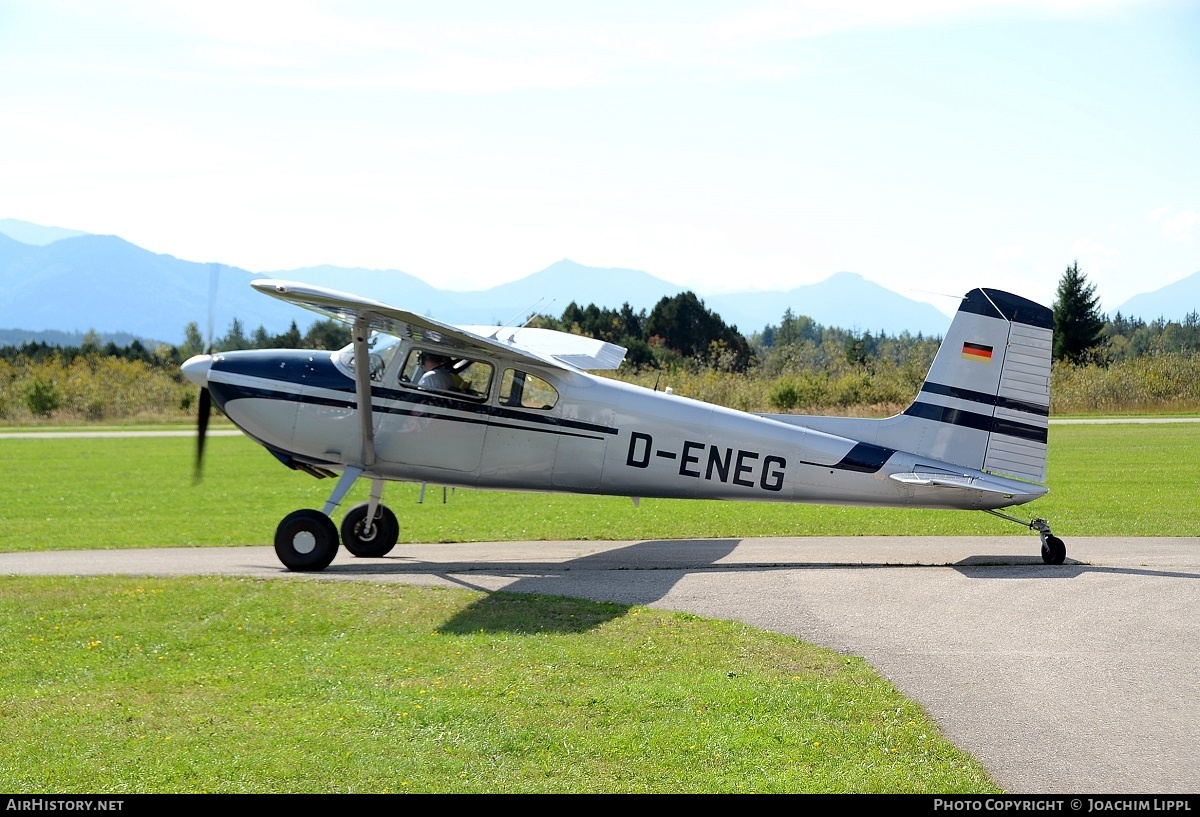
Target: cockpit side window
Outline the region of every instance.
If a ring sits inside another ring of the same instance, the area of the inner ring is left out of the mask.
[[[500,390],[500,405],[542,410],[552,409],[560,398],[557,390],[549,383],[543,379],[530,373],[513,369],[506,369],[502,378]]]
[[[409,352],[399,373],[399,381],[401,385],[418,389],[462,395],[483,401],[488,396],[494,372],[494,366],[488,361],[464,357],[454,357],[439,349],[413,347]]]

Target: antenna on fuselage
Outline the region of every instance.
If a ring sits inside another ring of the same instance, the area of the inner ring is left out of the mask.
[[[497,326],[493,331],[489,337],[493,339],[497,338],[499,332],[503,329],[515,323],[519,320],[521,315],[528,313],[530,315],[521,326],[526,326],[534,316],[534,311],[546,300],[544,297],[539,299],[527,309],[519,312],[512,318],[503,324]],[[546,305],[547,307],[554,302],[555,299],[551,299]]]
[[[532,321],[536,314],[533,310],[540,304],[540,300],[539,302],[534,304],[529,310],[529,316],[525,322],[522,326],[528,326],[529,322]],[[554,303],[556,299],[550,299],[546,304],[547,308]]]
[[[960,304],[965,295],[961,294],[954,294],[936,291],[919,289],[910,289],[910,291],[916,294],[930,295],[950,300]]]

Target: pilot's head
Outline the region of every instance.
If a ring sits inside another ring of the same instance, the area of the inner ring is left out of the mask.
[[[430,352],[422,352],[420,356],[421,365],[426,369],[432,369],[446,364],[449,359],[445,356]]]

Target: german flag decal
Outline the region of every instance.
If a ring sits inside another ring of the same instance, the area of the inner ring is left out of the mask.
[[[989,346],[966,342],[963,344],[962,357],[966,359],[986,362],[990,362],[992,358],[993,347]]]

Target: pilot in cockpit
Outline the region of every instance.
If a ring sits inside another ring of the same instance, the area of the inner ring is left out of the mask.
[[[450,368],[451,360],[446,356],[425,351],[420,353],[420,364],[423,371],[417,383],[418,388],[446,391],[461,391],[463,384],[463,379]]]

